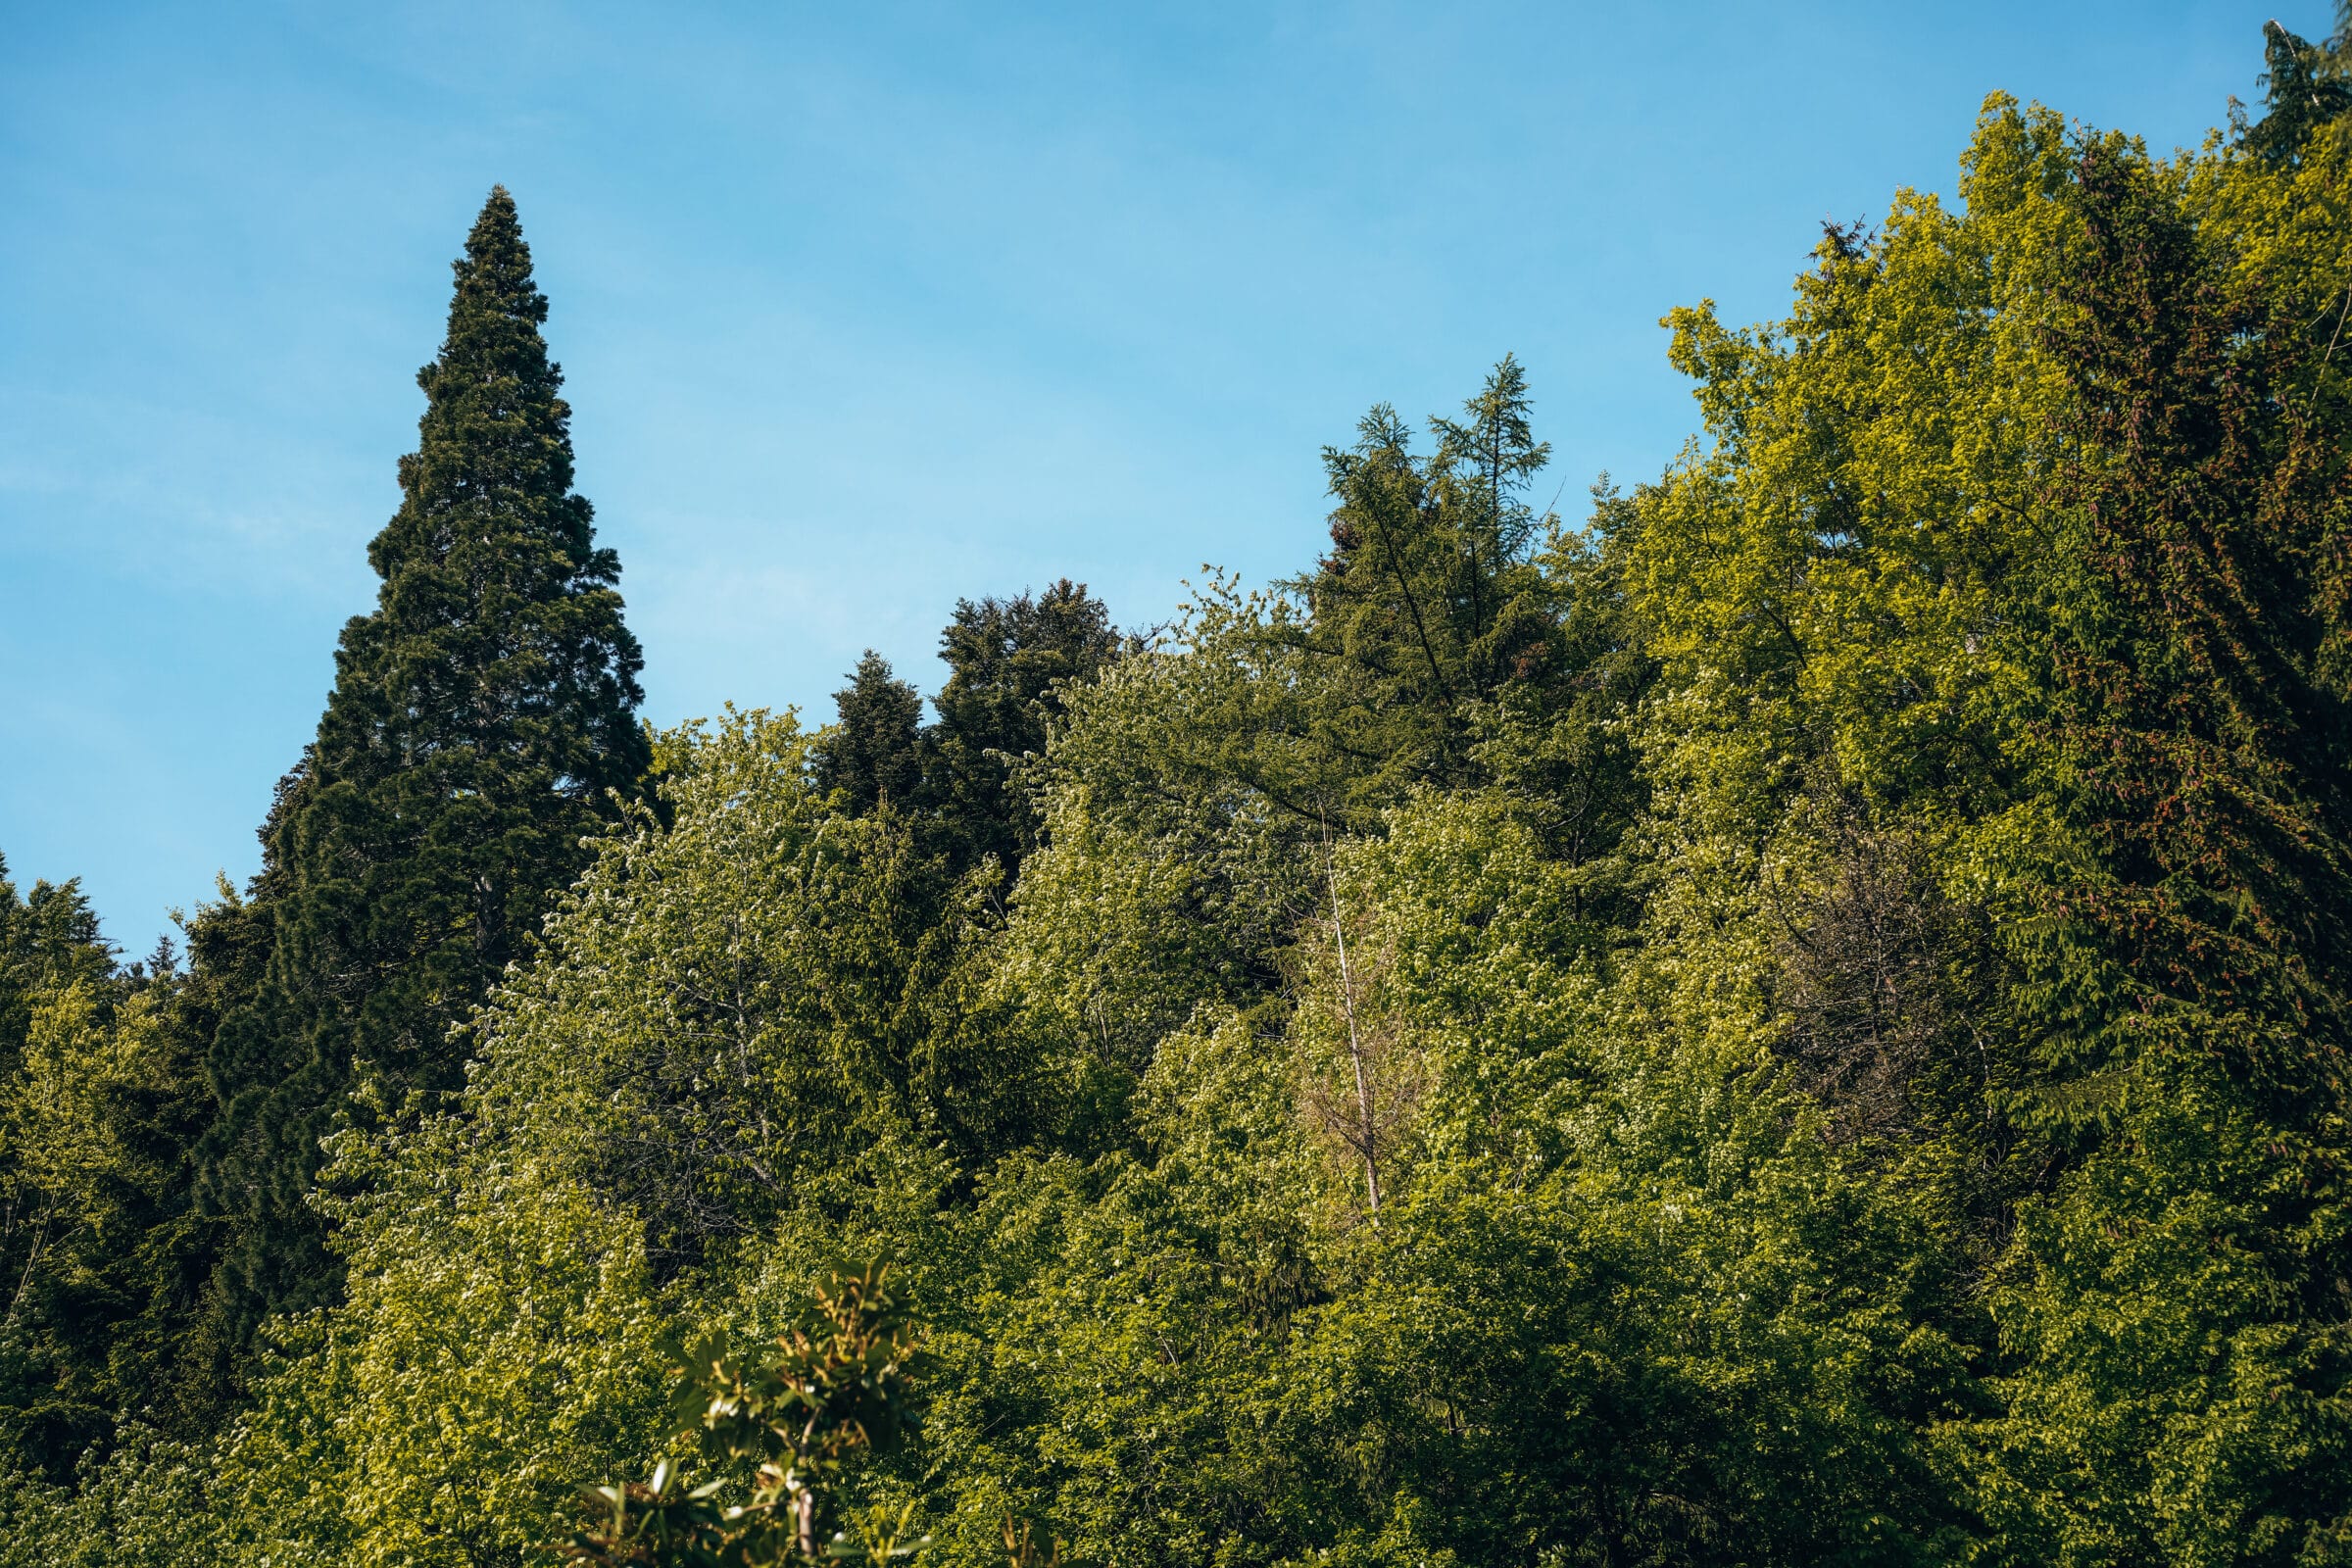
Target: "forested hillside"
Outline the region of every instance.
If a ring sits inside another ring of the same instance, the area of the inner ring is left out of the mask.
[[[259,876],[187,913],[185,949],[122,965],[74,887],[0,885],[0,1562],[53,1565],[742,1563],[916,1547],[922,1564],[2052,1564],[2352,1563],[2352,48],[2271,27],[2259,107],[2179,156],[1995,95],[1962,157],[1956,201],[1902,190],[1880,221],[1827,228],[1783,319],[1742,328],[1697,303],[1666,322],[1702,424],[1668,469],[1556,515],[1537,391],[1506,356],[1457,410],[1418,424],[1383,404],[1328,451],[1329,548],[1271,585],[1205,572],[1172,624],[1139,635],[1070,580],[957,605],[932,699],[872,654],[848,675],[829,723],[760,710],[646,729],[614,556],[596,545],[514,204],[496,191],[467,242],[400,510],[370,548],[380,601],[346,628],[318,735],[278,787]],[[682,1365],[757,1389],[761,1340],[805,1380],[673,1409]],[[783,1522],[759,1550],[744,1536],[760,1455]]]

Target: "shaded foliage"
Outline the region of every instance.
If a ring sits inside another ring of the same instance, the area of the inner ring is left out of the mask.
[[[354,835],[383,800],[421,824],[485,808],[414,795],[473,765],[452,735],[343,695],[272,810],[264,875],[187,922],[192,968],[119,969],[72,888],[0,893],[7,1261],[24,1281],[0,1360],[15,1470],[0,1479],[0,1561],[88,1561],[93,1538],[154,1563],[742,1563],[832,1559],[1257,1565],[2321,1564],[2352,1552],[2352,1236],[2345,1056],[2352,1012],[2352,391],[2340,339],[2352,279],[2340,53],[2271,29],[2268,118],[2175,160],[1997,96],[1985,102],[1953,201],[1907,190],[1880,223],[1828,226],[1781,320],[1738,328],[1701,303],[1667,318],[1705,431],[1650,482],[1595,485],[1581,526],[1531,504],[1548,453],[1515,360],[1423,439],[1384,405],[1327,455],[1329,550],[1263,591],[1212,573],[1152,637],[1122,641],[1083,587],[958,604],[934,710],[869,653],[822,731],[755,710],[651,737],[651,798],[591,811],[581,769],[536,772],[515,853],[577,834],[537,943],[409,886],[469,861]],[[325,1139],[318,1180],[286,1185],[343,1268],[341,1299],[265,1321],[265,1356],[240,1360],[238,1208],[200,1208],[188,1152],[257,1137],[232,1074],[313,1087],[323,1041],[357,1060],[282,1136]],[[354,890],[451,931],[360,988],[318,922]],[[205,1050],[231,1117],[202,1143],[181,1125]],[[590,663],[632,697],[615,617]],[[482,329],[538,365],[520,307]],[[354,735],[418,747],[371,773]],[[135,1382],[177,1393],[126,1420]]]
[[[527,943],[550,898],[582,864],[581,838],[608,817],[608,792],[634,785],[648,759],[634,710],[641,653],[621,621],[615,555],[594,545],[589,504],[573,492],[567,409],[540,331],[548,304],[535,286],[512,198],[495,189],[466,243],[441,355],[417,376],[427,400],[416,452],[401,461],[402,507],[368,549],[381,585],[377,610],[347,624],[337,654],[337,679],[316,740],[282,786],[265,833],[266,867],[256,893],[270,901],[270,957],[258,988],[221,1011],[207,1068],[223,1107],[202,1153],[204,1201],[225,1223],[220,1276],[240,1334],[266,1314],[332,1300],[337,1274],[306,1196],[319,1162],[318,1147],[356,1082],[380,1078],[390,1094],[454,1089],[462,1060],[447,1036]]]

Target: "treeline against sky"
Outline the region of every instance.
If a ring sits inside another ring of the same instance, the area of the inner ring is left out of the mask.
[[[1384,405],[1329,452],[1330,548],[1269,587],[1207,575],[1171,625],[1136,636],[1073,582],[957,606],[932,703],[869,654],[821,728],[764,710],[648,730],[612,554],[596,546],[514,202],[495,191],[467,241],[400,511],[370,547],[380,600],[344,630],[328,708],[263,825],[264,870],[185,917],[185,950],[122,964],[74,886],[0,887],[0,1564],[493,1564],[553,1561],[583,1521],[581,1492],[687,1455],[669,1406],[684,1343],[789,1331],[834,1273],[883,1262],[916,1342],[911,1430],[827,1469],[808,1540],[898,1520],[928,1561],[1113,1564],[2320,1563],[2352,1559],[2352,46],[2271,27],[2261,112],[2174,158],[1996,95],[1963,157],[1958,203],[1903,191],[1880,223],[1827,229],[1784,320],[1739,329],[1699,304],[1668,320],[1705,428],[1659,476],[1552,514],[1530,386],[1507,357],[1455,415],[1416,427]],[[717,1561],[640,1542],[636,1562]]]

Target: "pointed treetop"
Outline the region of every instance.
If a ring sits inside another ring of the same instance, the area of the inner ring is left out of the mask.
[[[453,331],[461,314],[469,306],[539,324],[547,320],[547,301],[534,284],[529,247],[522,237],[516,206],[505,185],[494,185],[467,237],[463,258],[451,264],[458,283],[451,316]]]
[[[586,564],[591,551],[588,502],[570,493],[572,463],[561,368],[551,360],[540,328],[548,317],[548,300],[537,288],[513,199],[501,185],[493,189],[453,266],[455,284],[440,352],[416,376],[427,398],[416,452],[402,460],[399,477],[410,502],[370,546],[370,561],[388,583],[407,562],[442,561],[461,539],[447,527],[450,509],[467,509],[498,523],[489,532],[504,535],[529,516],[531,529],[551,527],[566,542],[567,570]],[[531,499],[518,510],[511,504],[519,494]],[[479,528],[466,537],[487,539]]]
[[[2241,141],[2259,160],[2275,165],[2292,165],[2315,129],[2352,110],[2352,83],[2345,80],[2343,52],[2348,36],[2344,29],[2323,45],[2314,45],[2273,20],[2264,24],[2266,71],[2256,79],[2264,91],[2268,115],[2241,134]],[[2339,14],[2352,15],[2339,6]]]
[[[839,718],[813,746],[813,778],[820,793],[841,793],[852,812],[861,814],[886,804],[911,808],[920,782],[919,728],[921,699],[913,685],[897,679],[887,660],[868,648],[852,675],[849,685],[834,694]]]

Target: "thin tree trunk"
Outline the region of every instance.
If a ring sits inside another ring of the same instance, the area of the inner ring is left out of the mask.
[[[1377,1164],[1376,1128],[1372,1093],[1353,1004],[1353,986],[1345,934],[1344,922],[1331,857],[1327,823],[1324,834],[1327,888],[1330,896],[1341,980],[1342,999],[1356,1094],[1361,1153],[1364,1164],[1369,1212],[1373,1224],[1377,1226],[1381,1198]]]

